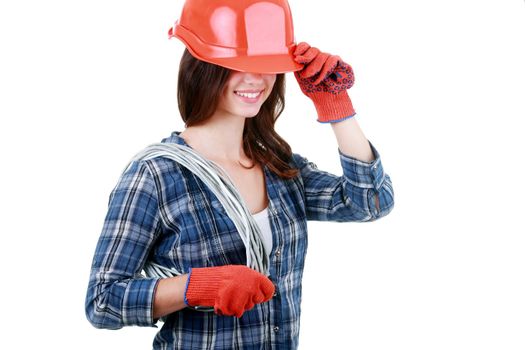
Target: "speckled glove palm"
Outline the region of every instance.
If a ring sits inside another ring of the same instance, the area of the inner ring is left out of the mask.
[[[235,316],[240,318],[244,312],[253,308],[256,304],[265,302],[272,298],[275,290],[275,286],[268,277],[244,265],[226,265],[224,266],[195,268],[191,268],[189,274],[184,296],[185,303],[189,306],[213,306],[215,312],[219,315]]]
[[[323,123],[329,123],[338,122],[350,118],[356,114],[349,96],[346,90],[351,88],[354,83],[354,74],[351,66],[343,61],[339,56],[322,52],[318,49],[309,45],[305,42],[301,42],[296,47],[294,53],[294,58],[297,62],[305,65],[302,70],[294,72],[296,78],[303,93],[312,100],[317,111],[318,117],[317,121]]]

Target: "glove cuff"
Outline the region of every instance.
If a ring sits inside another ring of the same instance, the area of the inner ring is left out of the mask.
[[[318,117],[317,121],[321,123],[329,123],[341,121],[349,118],[355,115],[356,113],[354,109],[350,98],[346,90],[344,90],[336,94],[329,92],[317,92],[310,95],[311,100],[312,100],[317,111]]]
[[[214,306],[217,294],[220,286],[220,282],[225,278],[218,267],[208,267],[206,268],[190,268],[188,279],[184,296],[185,303],[189,306]]]

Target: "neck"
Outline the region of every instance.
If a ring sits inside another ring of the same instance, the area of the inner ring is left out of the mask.
[[[180,135],[187,144],[207,158],[211,160],[223,163],[229,163],[233,164],[246,163],[247,157],[242,146],[242,128],[228,128],[224,123],[216,126],[207,125],[203,126],[194,126],[186,128]]]

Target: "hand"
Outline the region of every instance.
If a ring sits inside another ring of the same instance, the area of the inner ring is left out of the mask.
[[[346,63],[338,56],[322,52],[318,49],[309,45],[305,42],[301,42],[296,47],[294,53],[294,58],[298,63],[305,64],[302,70],[294,73],[295,76],[303,93],[313,101],[318,113],[318,121],[323,123],[330,122],[337,122],[346,119],[356,114],[346,90],[351,88],[354,83],[354,74],[351,66]]]
[[[271,281],[264,275],[244,265],[227,265],[223,266],[199,268],[191,268],[184,296],[185,301],[188,306],[213,306],[216,313],[220,315],[236,316],[240,318],[244,312],[253,308],[256,304],[268,301],[274,295],[275,287]]]

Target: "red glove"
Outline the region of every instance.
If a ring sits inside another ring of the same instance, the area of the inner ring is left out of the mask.
[[[274,295],[275,287],[271,281],[264,275],[244,265],[226,265],[225,266],[198,268],[191,268],[189,274],[184,297],[185,302],[189,306],[213,306],[216,313],[220,315],[236,316],[240,318],[244,312],[253,308],[256,304],[268,301]]]
[[[303,93],[312,100],[317,111],[318,117],[317,121],[323,123],[329,123],[341,121],[356,114],[349,96],[346,90],[351,88],[354,83],[354,74],[351,66],[346,63],[338,56],[322,52],[318,49],[304,42],[300,42],[296,47],[294,53],[294,58],[298,63],[305,64],[302,70],[294,72],[296,78]]]

